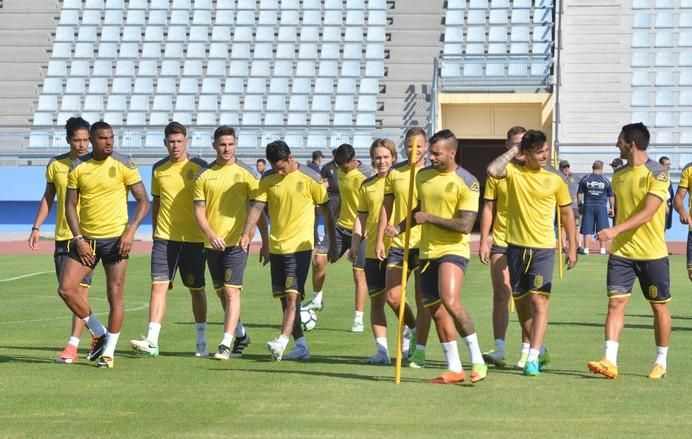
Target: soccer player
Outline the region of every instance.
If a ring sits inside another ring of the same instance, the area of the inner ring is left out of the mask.
[[[566,160],[559,161],[559,170],[562,177],[567,184],[570,196],[572,200],[572,207],[576,225],[580,225],[580,213],[578,208],[577,195],[578,187],[581,177],[572,173],[570,163]],[[581,254],[587,254],[582,244],[581,238],[578,234],[577,239],[577,246],[578,244],[577,252]]]
[[[326,232],[321,241],[318,241],[317,234],[317,226],[315,226],[315,241],[317,245],[314,251],[312,262],[312,276],[313,294],[311,300],[302,305],[303,309],[318,311],[322,310],[324,306],[323,295],[323,288],[326,275],[326,265],[322,264],[316,257],[321,249],[329,248],[328,235]],[[340,196],[339,192],[337,175],[338,167],[333,159],[322,167],[319,173],[326,188],[329,198],[328,207],[331,212],[334,219],[338,218],[339,212]],[[332,158],[335,155],[336,149],[332,149]],[[315,214],[319,216],[318,207]],[[323,217],[323,223],[325,222]]]
[[[114,354],[124,316],[124,284],[128,260],[137,229],[148,213],[150,205],[147,193],[135,164],[127,157],[113,151],[114,137],[112,126],[100,120],[90,127],[90,140],[93,152],[78,158],[72,163],[68,176],[66,206],[66,219],[74,237],[69,244],[69,252],[59,284],[58,293],[73,313],[83,321],[97,339],[87,358],[92,361],[98,359],[98,367],[114,368]],[[80,295],[80,283],[94,268],[99,261],[103,262],[106,277],[108,301],[110,308],[107,330],[92,313],[87,298]],[[136,201],[136,209],[128,226],[127,195],[129,191]],[[76,209],[79,201],[79,213]]]
[[[507,180],[508,210],[509,216],[507,230],[507,258],[513,295],[518,316],[524,330],[529,334],[530,346],[528,357],[523,369],[525,376],[538,376],[549,358],[546,352],[540,355],[548,325],[548,312],[555,254],[555,232],[553,226],[556,206],[559,206],[559,213],[568,239],[567,264],[570,270],[576,263],[576,229],[571,197],[567,185],[558,172],[546,169],[550,156],[550,148],[544,133],[540,131],[530,130],[525,133],[519,146],[513,146],[505,153],[491,162],[487,169],[489,176]],[[516,157],[522,160],[523,164],[511,162]]]
[[[580,233],[583,237],[584,246],[582,254],[589,255],[589,238],[604,229],[609,227],[609,217],[614,216],[614,204],[615,202],[611,184],[602,174],[603,170],[603,162],[599,160],[595,160],[592,166],[592,173],[583,177],[579,184],[577,195],[579,208],[582,215],[580,227]],[[600,249],[600,254],[606,255],[606,243],[603,241],[599,241]]]
[[[618,376],[617,357],[620,336],[624,325],[624,313],[637,278],[644,296],[653,310],[656,357],[648,378],[659,379],[666,376],[667,354],[671,329],[671,319],[668,303],[671,299],[670,286],[668,252],[664,236],[665,204],[670,176],[659,163],[649,158],[647,153],[650,137],[647,127],[640,122],[623,126],[617,141],[620,157],[627,160],[628,164],[614,173],[612,184],[618,206],[616,225],[598,232],[598,240],[613,240],[607,271],[608,310],[605,325],[605,354],[601,360],[588,362],[588,370],[612,379]]]
[[[470,379],[471,383],[483,380],[487,374],[487,366],[483,359],[472,318],[462,305],[461,290],[470,255],[470,234],[478,211],[479,195],[479,184],[475,177],[456,163],[458,141],[451,131],[446,129],[436,133],[429,141],[429,154],[431,165],[419,171],[416,176],[418,205],[414,214],[415,223],[421,225],[420,254],[420,265],[423,300],[435,323],[449,369],[431,382],[443,384],[465,381],[466,377],[459,359],[456,342],[457,332],[461,335],[470,353],[472,368]]]
[[[153,244],[151,256],[151,277],[152,283],[150,299],[148,332],[146,338],[129,341],[134,350],[147,353],[153,357],[159,356],[159,335],[166,307],[167,292],[172,288],[176,273],[179,269],[183,285],[190,291],[197,338],[195,356],[200,357],[208,357],[206,333],[207,303],[205,290],[204,263],[204,236],[195,222],[193,213],[192,190],[196,174],[207,164],[202,159],[189,157],[187,133],[186,128],[178,122],[171,122],[164,129],[164,143],[169,155],[152,166],[152,206]]]
[[[414,140],[417,145],[417,154],[414,160],[416,174],[425,164],[425,155],[428,148],[428,144],[425,131],[421,128],[412,128],[407,131],[404,141],[408,159],[392,166],[385,180],[383,204],[379,215],[375,249],[377,258],[387,263],[385,293],[387,303],[395,309],[399,308],[401,293],[401,280],[404,258],[404,234],[399,235],[394,226],[406,220],[406,214],[418,204],[414,186],[414,199],[409,203],[410,161]],[[420,368],[425,366],[425,349],[430,328],[431,319],[430,314],[423,304],[421,293],[421,279],[418,267],[419,255],[420,227],[413,224],[410,233],[408,267],[407,277],[413,272],[415,283],[415,298],[417,306],[415,332],[406,325],[402,349],[405,357],[409,357],[409,367]],[[386,232],[389,228],[389,235],[397,235],[392,239],[388,252],[385,243]]]
[[[337,254],[339,258],[351,249],[353,224],[358,211],[358,196],[362,182],[373,174],[371,167],[357,159],[353,147],[348,144],[342,144],[335,150],[334,161],[338,168],[336,173],[340,197],[340,208],[335,233]],[[360,333],[364,331],[363,317],[366,297],[367,297],[367,287],[364,270],[365,260],[365,240],[360,240],[359,258],[353,261],[353,278],[355,286],[355,307],[354,316],[350,332]],[[322,274],[322,283],[326,275],[326,269],[328,258],[329,244],[324,239],[314,254],[313,261],[314,270]]]
[[[314,205],[319,205],[326,220],[325,228],[329,236],[330,247],[329,252],[331,262],[336,260],[333,217],[327,207],[328,197],[320,176],[307,166],[298,164],[292,155],[289,147],[283,140],[275,140],[266,146],[266,157],[273,168],[260,179],[258,194],[251,206],[240,243],[241,247],[247,250],[255,226],[265,205],[268,204],[271,221],[269,242],[272,291],[274,297],[280,298],[283,312],[280,335],[267,343],[267,347],[275,361],[288,360],[307,360],[311,355],[300,324],[300,301],[304,293],[304,285],[308,274],[314,241],[313,227],[315,218]],[[284,356],[284,352],[288,344],[290,335],[294,337],[295,349]]]
[[[57,196],[55,235],[54,262],[57,278],[59,282],[68,252],[68,245],[73,236],[67,224],[65,214],[65,202],[67,186],[67,176],[71,164],[75,159],[88,153],[89,141],[89,122],[79,117],[70,117],[65,124],[66,134],[66,140],[70,148],[69,152],[53,157],[48,164],[45,175],[46,181],[46,187],[37,212],[28,241],[30,248],[36,251],[39,247],[39,230],[49,213]],[[82,320],[72,315],[72,332],[67,344],[57,359],[58,362],[68,364],[76,363],[78,359],[77,351],[84,326]],[[79,288],[79,293],[86,299],[88,295],[92,277],[90,273],[82,281]]]
[[[672,182],[669,182],[668,192],[668,196],[665,203],[666,207],[665,230],[672,228],[672,222],[673,206],[674,194],[672,186]],[[666,156],[661,156],[658,161],[664,169],[668,175],[671,165],[671,160]]]
[[[266,160],[261,158],[256,160],[256,170],[260,177],[266,172]]]
[[[686,197],[692,186],[692,162],[690,162],[682,170],[679,184],[675,195],[674,204],[675,208],[679,215],[681,223],[689,225],[689,228],[687,242],[687,270],[690,281],[692,281],[692,203],[690,203],[690,210],[686,210],[684,204],[685,197]]]
[[[505,367],[505,337],[509,321],[509,304],[511,289],[507,259],[507,252],[506,233],[508,217],[507,206],[508,202],[507,183],[505,179],[499,179],[489,176],[486,182],[484,197],[484,203],[481,214],[480,229],[479,257],[482,263],[490,265],[491,280],[493,289],[493,302],[492,315],[494,339],[494,349],[483,354],[484,360],[498,367]],[[526,129],[520,126],[515,126],[508,130],[505,145],[508,150],[514,146],[519,146]],[[528,334],[522,330],[522,342],[519,360],[516,365],[523,370],[529,350],[529,341]],[[492,246],[490,245],[489,236],[492,226]]]
[[[363,256],[361,246],[364,239],[366,243],[365,252],[365,274],[368,293],[371,301],[371,323],[376,346],[376,353],[365,361],[370,364],[391,364],[386,335],[387,325],[385,310],[386,297],[385,293],[386,265],[386,259],[382,261],[378,259],[375,250],[377,227],[382,203],[384,196],[384,182],[387,174],[397,156],[395,143],[388,139],[375,139],[370,148],[370,155],[376,174],[364,180],[359,191],[358,212],[353,224],[353,236],[349,258],[354,261]],[[415,328],[415,315],[408,305],[404,316],[408,324]],[[389,237],[385,241],[385,252],[389,246]],[[398,308],[392,307],[394,313],[398,318]]]
[[[248,249],[238,245],[246,222],[249,203],[255,197],[258,186],[258,180],[251,168],[235,158],[237,138],[235,130],[227,125],[215,129],[213,146],[216,152],[215,162],[201,169],[194,183],[193,195],[194,205],[194,217],[204,235],[208,266],[216,290],[221,300],[225,314],[223,336],[213,357],[219,360],[227,360],[232,356],[240,356],[242,349],[236,355],[230,350],[235,332],[236,339],[245,347],[250,341],[240,323],[240,295],[243,285],[243,278],[248,256]],[[263,243],[260,253],[260,261],[264,264],[268,263],[268,255],[266,221],[262,214],[258,221]],[[250,232],[250,236],[254,236],[254,227]]]

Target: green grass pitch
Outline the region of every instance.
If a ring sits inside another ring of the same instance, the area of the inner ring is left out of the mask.
[[[587,373],[586,361],[602,356],[605,297],[605,256],[582,257],[577,267],[554,285],[547,343],[554,359],[542,376],[528,379],[515,369],[491,369],[486,380],[474,385],[432,385],[425,382],[444,370],[443,357],[433,329],[428,346],[429,367],[419,370],[403,368],[401,385],[394,385],[394,367],[362,365],[362,360],[375,351],[370,329],[363,334],[350,334],[353,300],[350,269],[346,261],[330,266],[325,291],[326,309],[320,314],[317,329],[307,334],[313,358],[306,362],[272,362],[264,344],[278,333],[279,303],[271,298],[268,267],[261,268],[253,255],[246,271],[241,313],[253,341],[243,358],[224,362],[193,358],[195,338],[188,293],[178,285],[169,294],[169,306],[161,335],[161,356],[152,360],[132,353],[127,342],[145,332],[148,318],[149,255],[134,255],[130,262],[126,293],[126,313],[113,371],[98,369],[84,359],[76,365],[59,365],[53,361],[69,335],[69,313],[56,294],[50,255],[3,255],[0,264],[0,437],[57,437],[82,435],[100,437],[469,437],[613,437],[653,436],[688,437],[691,431],[692,345],[692,291],[681,256],[671,257],[673,333],[669,356],[669,377],[656,383],[645,378],[655,356],[650,311],[637,286],[630,305],[620,348],[620,377],[612,382]],[[463,301],[475,320],[482,350],[492,348],[490,282],[487,268],[473,258],[464,286]],[[218,301],[209,287],[209,345],[216,346],[222,334],[222,315]],[[105,320],[106,304],[103,271],[98,268],[91,293],[94,310]],[[507,340],[510,363],[517,360],[519,334],[516,316],[512,316]],[[394,351],[396,334],[393,316],[388,310],[390,351]],[[460,340],[459,350],[468,369],[468,353]],[[10,281],[6,279],[37,272],[47,273]],[[84,337],[80,351],[85,353],[88,343]]]

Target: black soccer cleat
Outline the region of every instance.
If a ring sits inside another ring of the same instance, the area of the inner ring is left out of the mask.
[[[233,347],[230,356],[234,358],[242,357],[243,351],[250,343],[250,338],[247,333],[242,337],[236,337],[234,340]]]
[[[86,356],[87,360],[94,361],[99,359],[105,347],[107,340],[107,334],[105,334],[100,337],[96,338],[91,350]]]

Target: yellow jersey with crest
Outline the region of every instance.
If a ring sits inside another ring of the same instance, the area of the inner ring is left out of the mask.
[[[555,248],[556,240],[554,225],[556,210],[558,206],[571,206],[572,202],[567,185],[558,172],[552,168],[541,168],[532,170],[521,164],[509,163],[506,168],[507,190],[508,197],[507,210],[508,219],[506,240],[508,244],[531,248]]]
[[[384,197],[384,187],[386,175],[382,177],[375,175],[364,180],[361,186],[359,194],[358,213],[363,213],[367,214],[367,221],[364,226],[365,234],[368,238],[366,244],[366,249],[365,258],[376,259],[376,237],[379,217]],[[384,243],[386,252],[388,252],[391,239],[385,235]]]
[[[412,203],[409,202],[408,197],[410,177],[410,167],[408,161],[404,161],[396,164],[391,168],[386,177],[384,188],[384,194],[393,196],[394,200],[392,212],[389,221],[390,224],[397,225],[406,220],[406,214],[417,207],[417,190],[414,184],[414,190]],[[420,239],[421,227],[417,225],[411,228],[410,237],[409,248],[418,248]],[[392,238],[391,245],[393,247],[403,249],[405,236],[403,232],[396,237]],[[414,169],[414,175],[418,173],[421,168]]]
[[[125,231],[128,225],[128,187],[141,182],[141,177],[133,161],[127,156],[114,152],[104,160],[94,160],[92,152],[73,161],[68,176],[67,189],[76,189],[79,193],[79,219],[80,233],[84,236],[90,238],[111,238],[120,237]]]
[[[353,227],[354,220],[358,210],[358,201],[360,188],[364,180],[372,175],[372,169],[364,163],[359,162],[359,166],[347,172],[340,168],[337,170],[337,177],[340,200],[340,211],[337,223],[337,226],[350,231]]]
[[[455,171],[443,172],[429,166],[419,171],[416,176],[416,186],[420,210],[444,219],[453,219],[458,211],[478,212],[479,198],[479,185],[477,179],[470,173],[461,167],[457,167]],[[470,233],[460,233],[428,222],[421,225],[420,254],[420,259],[436,259],[446,255],[455,255],[470,259]]]
[[[652,260],[659,259],[669,256],[664,234],[665,227],[666,201],[668,193],[669,175],[657,161],[649,159],[645,164],[633,167],[629,164],[617,170],[614,174],[612,180],[612,186],[617,202],[616,224],[621,224],[635,214],[643,209],[646,197],[650,194],[661,199],[662,203],[650,221],[633,230],[621,233],[615,237],[611,250],[611,254],[631,260]]]
[[[244,230],[248,212],[249,201],[254,199],[258,186],[258,180],[253,171],[248,165],[236,160],[233,164],[221,165],[214,162],[200,169],[193,186],[193,201],[205,201],[205,211],[208,224],[217,235],[224,239],[226,247],[232,247],[237,245]],[[205,248],[211,248],[209,241],[204,237]]]
[[[500,179],[489,176],[487,177],[484,195],[484,200],[495,201],[495,214],[493,220],[492,231],[493,243],[498,246],[503,247],[507,246],[506,238],[507,230],[507,179]]]
[[[193,191],[196,177],[200,170],[208,164],[204,160],[197,158],[185,159],[178,162],[173,162],[167,157],[154,164],[152,168],[152,196],[159,198],[159,206],[154,237],[173,241],[199,243],[204,241],[204,235],[194,220]]]
[[[690,162],[682,170],[680,179],[679,186],[686,189],[690,192],[690,203],[689,212],[692,217],[692,162]],[[689,225],[689,230],[692,230],[692,224]]]
[[[52,158],[47,166],[45,176],[47,182],[53,186],[56,196],[57,201],[56,205],[55,228],[55,240],[60,241],[69,240],[74,237],[67,223],[65,212],[65,206],[68,176],[70,167],[73,161],[70,157],[70,153],[65,153]],[[79,203],[76,211],[79,211]]]
[[[314,242],[315,205],[322,205],[328,201],[328,196],[319,174],[307,166],[298,165],[298,169],[284,176],[273,170],[266,172],[260,181],[256,200],[267,203],[271,221],[269,246],[271,254],[291,254],[301,251],[312,250]]]

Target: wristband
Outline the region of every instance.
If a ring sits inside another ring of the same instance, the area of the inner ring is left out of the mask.
[[[37,227],[33,227],[32,226],[31,231],[38,231],[41,230]]]
[[[77,242],[83,240],[83,235],[77,235],[73,237],[73,242]]]

